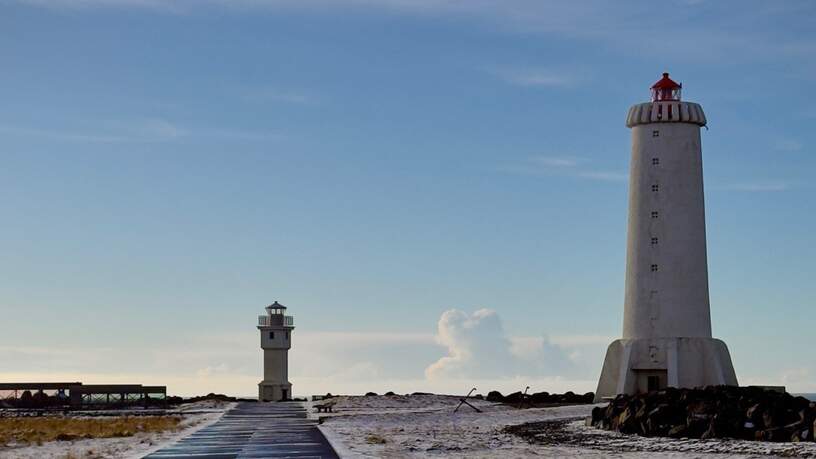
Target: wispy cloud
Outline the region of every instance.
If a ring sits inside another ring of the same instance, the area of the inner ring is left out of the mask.
[[[576,86],[580,79],[572,74],[565,72],[561,72],[548,69],[494,69],[489,71],[502,80],[509,84],[525,87],[556,88],[568,88]]]
[[[170,122],[160,119],[141,119],[130,121],[104,121],[96,123],[92,126],[82,126],[34,127],[14,125],[0,125],[0,131],[7,134],[28,137],[33,137],[61,141],[92,143],[154,142],[164,142],[178,139],[186,135],[187,131]]]
[[[187,2],[183,1],[176,2],[168,0],[10,0],[18,3],[57,9],[73,9],[106,8],[134,8],[155,10],[159,12],[174,13],[178,13],[186,10]]]
[[[17,125],[0,125],[0,132],[6,135],[63,142],[112,144],[121,143],[156,143],[186,141],[194,141],[198,139],[214,139],[228,141],[257,141],[276,140],[284,137],[281,133],[273,131],[255,131],[217,127],[218,128],[187,128],[163,119],[150,118],[125,121],[113,121],[109,120],[84,123],[79,126],[58,126],[36,127]]]
[[[628,178],[628,174],[615,171],[598,170],[591,167],[589,161],[580,158],[568,156],[533,156],[519,163],[505,166],[500,168],[502,171],[521,175],[544,176],[563,176],[600,181],[619,182],[625,182]]]
[[[258,131],[238,129],[220,128],[206,128],[204,129],[196,130],[191,133],[191,137],[207,138],[226,141],[273,141],[282,139],[287,136],[280,132],[270,130],[266,131]]]
[[[36,128],[12,125],[0,125],[0,133],[8,135],[26,137],[33,137],[60,141],[79,142],[102,143],[110,143],[123,142],[129,140],[125,137],[114,135],[98,134],[83,132],[75,132],[56,130],[41,128]]]
[[[783,37],[754,26],[759,21],[796,21],[801,26],[809,26],[805,22],[812,12],[810,2],[773,2],[747,1],[748,7],[735,9],[727,2],[704,2],[693,0],[678,0],[671,23],[653,21],[654,11],[650,2],[629,3],[625,8],[616,3],[593,0],[578,2],[547,2],[528,0],[475,0],[464,2],[445,0],[9,0],[24,4],[56,8],[90,9],[95,8],[140,8],[160,12],[181,13],[214,6],[235,11],[267,11],[296,10],[322,12],[326,11],[373,10],[404,14],[485,18],[502,28],[516,32],[553,34],[571,39],[590,40],[624,53],[660,52],[670,48],[676,60],[683,58],[697,62],[701,60],[732,59],[777,59],[781,56],[792,58],[812,55],[816,42],[807,35]],[[519,79],[532,84],[562,84],[561,80],[548,74]],[[643,40],[648,36],[659,36],[661,40]],[[715,19],[699,20],[703,16]],[[744,49],[751,49],[752,53],[744,53]]]
[[[557,157],[537,156],[529,159],[531,162],[542,167],[549,168],[561,168],[566,167],[570,168],[578,166],[581,161],[580,159],[568,157]]]
[[[578,177],[583,178],[603,181],[620,182],[624,182],[628,180],[628,174],[618,172],[600,171],[583,171],[576,174],[574,174]]]
[[[135,137],[144,139],[167,140],[174,140],[185,136],[189,133],[184,129],[166,120],[160,119],[146,119],[132,123],[116,123],[122,131],[132,133]]]
[[[751,182],[737,183],[721,187],[717,187],[714,189],[720,189],[728,191],[751,192],[780,192],[790,190],[793,184],[787,181],[758,181],[756,182]]]

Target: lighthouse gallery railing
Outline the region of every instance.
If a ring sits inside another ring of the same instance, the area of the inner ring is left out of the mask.
[[[294,326],[294,321],[293,316],[275,315],[259,315],[258,318],[258,326]]]

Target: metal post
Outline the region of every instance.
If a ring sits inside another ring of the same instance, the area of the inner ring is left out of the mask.
[[[460,403],[459,404],[454,411],[454,413],[456,413],[460,407],[464,404],[470,407],[476,411],[476,412],[481,413],[481,410],[467,402],[467,399],[470,398],[471,394],[478,389],[474,388],[472,388],[465,397],[460,399]]]

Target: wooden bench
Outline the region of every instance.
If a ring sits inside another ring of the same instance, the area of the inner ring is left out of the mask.
[[[317,410],[318,413],[329,413],[333,412],[333,409],[334,403],[324,403],[322,404],[318,404],[314,405]]]

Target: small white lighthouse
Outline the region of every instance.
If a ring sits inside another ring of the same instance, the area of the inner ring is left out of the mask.
[[[630,168],[628,230],[623,338],[609,345],[596,394],[596,401],[623,393],[631,394],[671,387],[698,387],[710,385],[738,385],[728,350],[724,342],[712,338],[708,283],[702,159],[700,128],[707,124],[701,105],[680,100],[681,86],[664,73],[663,78],[652,86],[652,102],[635,104],[629,109],[626,125],[632,129],[632,152]]]
[[[291,347],[291,333],[294,328],[292,316],[285,315],[286,307],[275,301],[274,303],[266,307],[267,314],[258,317],[258,328],[261,336],[260,345],[264,352],[264,379],[259,384],[259,401],[278,401],[291,399],[292,393],[292,385],[288,380],[288,351]]]

